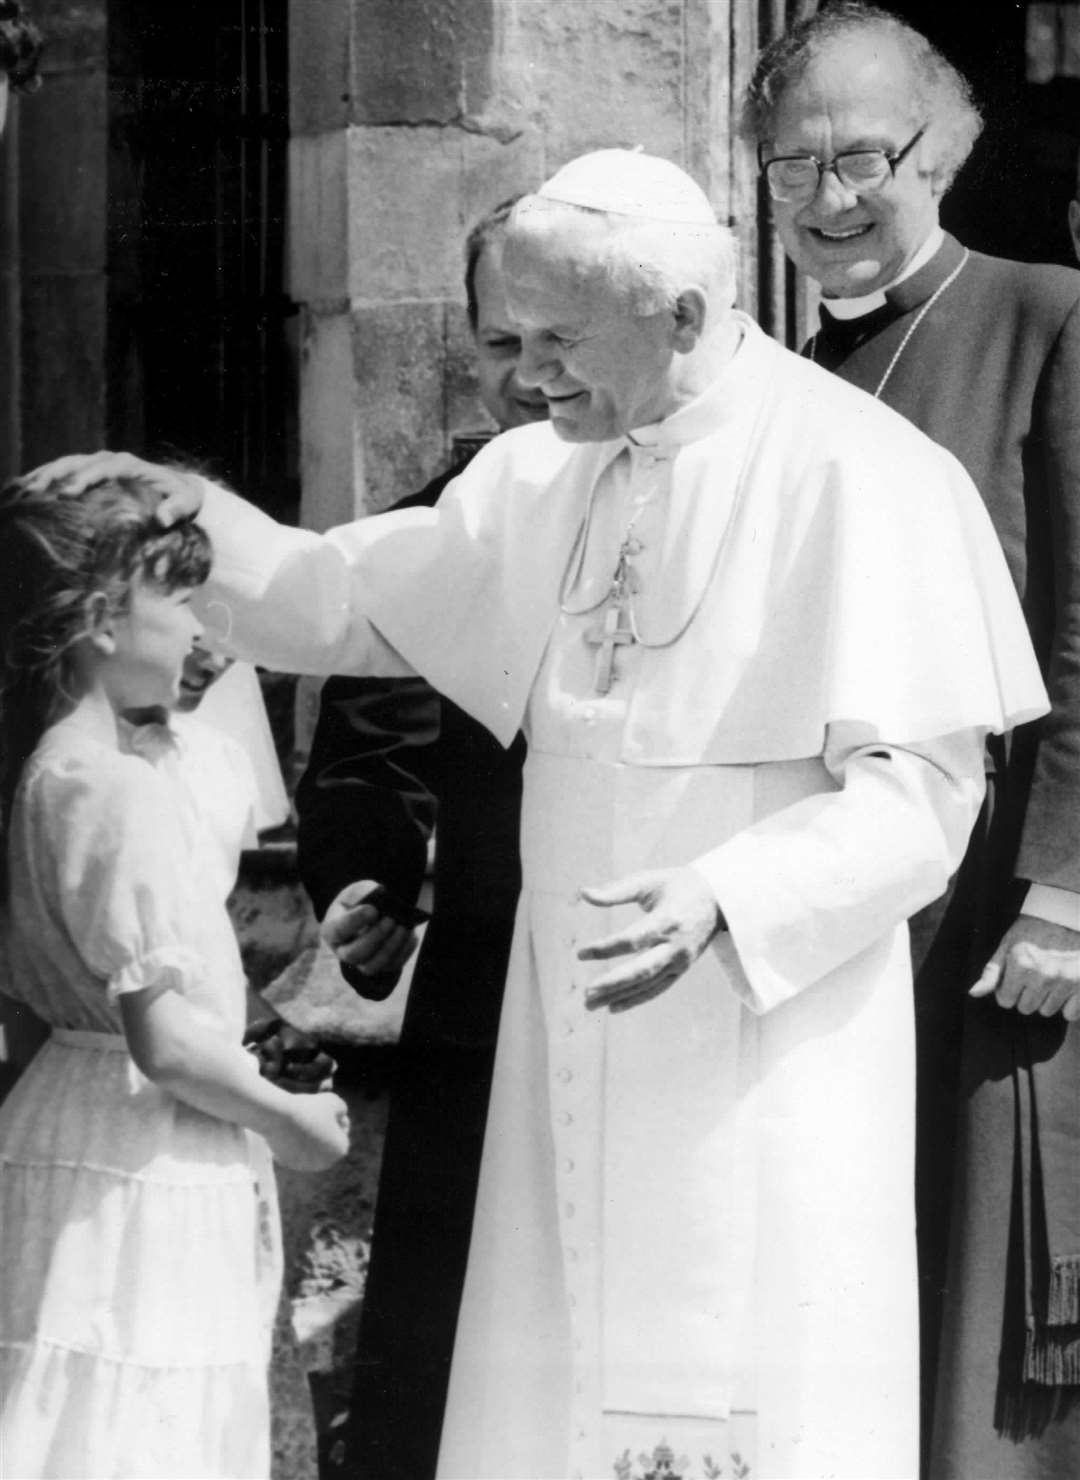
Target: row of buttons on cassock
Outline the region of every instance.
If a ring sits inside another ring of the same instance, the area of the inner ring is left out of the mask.
[[[573,1464],[573,1455],[588,1437],[590,1397],[585,1372],[596,1363],[588,1361],[595,1339],[595,1316],[585,1283],[594,1277],[590,1232],[580,1227],[578,1203],[582,1201],[575,1144],[578,1133],[569,1129],[579,1122],[580,1100],[585,1089],[582,1054],[590,1052],[576,1018],[582,1010],[579,990],[570,982],[551,1049],[554,1063],[553,1090],[557,1171],[561,1212],[561,1229],[573,1353],[573,1389],[571,1423],[571,1476],[580,1480],[585,1470]]]

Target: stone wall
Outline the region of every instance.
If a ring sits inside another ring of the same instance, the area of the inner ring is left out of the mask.
[[[757,309],[760,251],[753,163],[732,137],[731,112],[759,42],[762,7],[723,0],[294,0],[290,7],[291,123],[291,296],[302,305],[302,521],[317,528],[381,508],[421,486],[445,463],[453,434],[484,425],[468,371],[468,338],[461,291],[461,246],[469,223],[508,195],[535,185],[572,156],[592,148],[639,144],[684,164],[708,191],[722,217],[736,222],[743,251],[743,306]],[[775,0],[776,24],[793,7],[789,0]]]
[[[733,139],[731,112],[759,43],[811,0],[388,0],[291,0],[290,291],[300,304],[303,521],[316,527],[383,506],[425,482],[446,460],[453,435],[485,424],[473,391],[460,283],[462,238],[480,213],[587,148],[639,142],[686,165],[736,226],[743,254],[742,303],[794,338],[803,306],[766,223],[759,225],[752,163]],[[72,448],[100,445],[105,438],[107,386],[124,368],[109,365],[106,332],[108,133],[107,23],[132,0],[37,0],[33,13],[48,35],[43,92],[15,102],[0,180],[0,329],[0,474]]]

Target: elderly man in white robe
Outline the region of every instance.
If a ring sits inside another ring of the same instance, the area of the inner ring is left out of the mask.
[[[979,498],[958,464],[893,412],[774,344],[733,307],[732,247],[701,190],[674,165],[638,153],[606,150],[571,163],[513,212],[502,264],[523,344],[520,378],[543,391],[552,420],[497,437],[432,509],[382,516],[320,535],[288,529],[193,475],[156,470],[166,505],[202,508],[216,551],[211,614],[228,608],[231,645],[265,663],[302,671],[419,671],[508,743],[522,725],[529,740],[521,846],[524,875],[440,1466],[446,1480],[706,1476],[899,1478],[917,1473],[916,1284],[912,1199],[913,1028],[906,918],[940,892],[960,859],[982,794],[983,737],[1044,712],[1046,700],[1003,560]],[[105,454],[69,464],[79,484],[118,464]]]

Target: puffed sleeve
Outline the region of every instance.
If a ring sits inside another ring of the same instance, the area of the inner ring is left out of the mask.
[[[152,985],[165,984],[183,990],[203,979],[205,961],[186,939],[182,921],[193,918],[192,880],[185,876],[185,861],[192,858],[182,814],[165,779],[140,757],[100,752],[93,765],[70,761],[41,778],[36,808],[55,872],[55,899],[63,929],[90,972],[106,981],[110,1000]]]

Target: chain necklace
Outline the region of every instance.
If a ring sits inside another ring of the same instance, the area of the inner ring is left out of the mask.
[[[634,598],[640,586],[631,561],[644,548],[634,534],[635,522],[651,501],[651,497],[642,501],[629,520],[620,544],[611,582],[598,601],[579,606],[571,606],[568,599],[581,583],[597,488],[601,480],[597,479],[590,490],[585,511],[567,559],[559,591],[559,610],[564,616],[583,616],[607,607],[602,621],[586,635],[586,642],[598,648],[594,690],[607,694],[614,679],[614,654],[618,646],[636,645],[649,650],[661,650],[672,646],[683,637],[698,614],[712,585],[725,545],[724,537],[717,538],[707,574],[685,617],[671,634],[662,638],[648,639],[642,633],[638,624]],[[760,425],[764,416],[765,401],[762,397],[746,447],[725,530],[731,527],[740,505]]]
[[[698,613],[712,582],[724,545],[723,538],[717,540],[710,566],[700,591],[686,616],[669,636],[653,639],[644,638],[638,625],[633,599],[640,586],[631,561],[643,547],[633,534],[633,525],[650,500],[644,501],[631,518],[624,532],[610,586],[596,602],[572,608],[567,599],[580,583],[595,494],[595,484],[585,514],[569,556],[560,589],[559,609],[562,614],[573,617],[587,615],[609,604],[616,609],[621,606],[628,625],[624,630],[631,634],[633,642],[646,649],[662,649],[674,645],[685,633]],[[733,498],[728,528],[734,518],[741,499],[749,457],[744,462]]]
[[[652,494],[641,500],[628,521],[621,540],[610,584],[597,601],[576,607],[569,606],[568,597],[581,581],[598,479],[590,491],[585,513],[569,556],[560,587],[559,608],[564,615],[579,617],[605,608],[602,620],[584,634],[586,643],[597,649],[594,688],[599,695],[609,693],[613,680],[616,648],[640,643],[633,610],[633,598],[640,586],[631,561],[644,548],[634,534],[636,521],[652,500]]]
[[[880,398],[884,389],[909,342],[924,318],[946,290],[958,277],[969,259],[970,253],[966,247],[960,261],[923,305],[905,333],[889,362],[873,394],[874,398]],[[810,360],[816,363],[816,353],[818,333],[815,333],[810,342]]]
[[[599,478],[590,491],[584,517],[579,527],[565,567],[559,593],[559,611],[565,615],[575,617],[591,614],[613,599],[628,598],[637,588],[637,581],[629,562],[643,547],[633,534],[635,524],[652,499],[652,495],[642,500],[627,523],[617,554],[617,560],[610,585],[596,601],[582,606],[572,607],[568,604],[569,595],[580,585]]]

